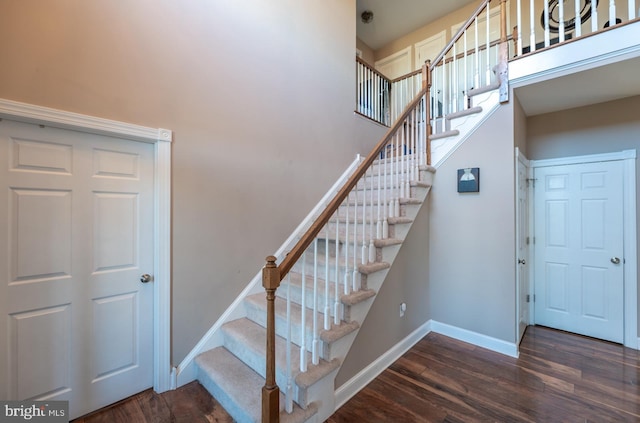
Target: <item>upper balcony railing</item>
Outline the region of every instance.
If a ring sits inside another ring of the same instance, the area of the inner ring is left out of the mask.
[[[500,62],[501,26],[507,23],[513,32],[507,38],[510,43],[507,58],[511,59],[532,53],[556,44],[586,36],[637,19],[640,14],[640,0],[508,0],[504,10],[505,16],[502,20],[503,9],[494,1],[483,1],[474,15],[460,30],[441,57],[431,62],[432,84],[430,99],[433,125],[435,133],[444,129],[445,116],[468,108],[469,91],[497,83],[496,66]],[[422,87],[422,74],[419,70],[391,80],[362,60],[357,59],[357,97],[356,112],[389,127]]]

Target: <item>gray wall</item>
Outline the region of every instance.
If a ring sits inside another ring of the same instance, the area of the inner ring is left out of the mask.
[[[265,256],[274,252],[358,152],[367,152],[376,141],[356,134],[362,122],[354,117],[355,0],[149,1],[2,0],[0,19],[0,97],[35,104],[174,131],[173,160],[173,200],[172,362],[177,365],[262,266]],[[380,130],[368,128],[374,134]]]
[[[499,107],[475,133],[437,170],[431,195],[429,265],[429,294],[426,300],[433,320],[509,342],[515,342],[516,331],[515,294],[515,239],[514,146],[514,105],[510,102]],[[457,192],[457,168],[480,167],[480,192],[462,194]]]
[[[640,95],[623,99],[599,104],[531,117],[527,120],[527,151],[529,159],[543,159],[614,152],[630,149],[640,150],[640,116],[638,112],[640,108]],[[640,190],[640,172],[636,172],[636,187]],[[637,210],[640,210],[640,193],[636,192]],[[636,226],[640,229],[640,219]]]

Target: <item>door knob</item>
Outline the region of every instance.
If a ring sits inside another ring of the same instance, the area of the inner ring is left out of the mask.
[[[525,259],[518,259],[518,264],[520,264],[525,265],[526,263]]]
[[[144,283],[148,283],[148,282],[152,281],[152,276],[149,274],[142,274],[140,278],[140,282]]]
[[[620,263],[620,258],[616,257],[614,257],[609,260],[614,264],[616,264],[616,265]]]

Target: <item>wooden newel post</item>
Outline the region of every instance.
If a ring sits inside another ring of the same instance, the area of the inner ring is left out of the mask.
[[[432,84],[431,79],[431,71],[430,60],[427,60],[424,64],[422,70],[422,77],[423,89],[426,89],[425,100],[425,119],[426,129],[425,133],[426,141],[425,139],[426,153],[426,164],[431,166],[431,134],[432,132],[430,115],[431,113],[430,109],[431,103],[430,89]]]
[[[266,259],[267,262],[262,272],[263,286],[266,291],[267,304],[266,349],[267,354],[266,361],[266,379],[264,387],[262,389],[262,423],[279,423],[279,398],[280,390],[276,383],[275,354],[275,294],[280,282],[280,272],[276,264],[276,257],[269,255]]]

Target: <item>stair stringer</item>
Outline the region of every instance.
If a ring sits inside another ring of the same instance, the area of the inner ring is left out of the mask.
[[[474,133],[476,129],[496,111],[500,105],[498,89],[494,89],[487,92],[482,93],[472,97],[473,106],[482,106],[482,112],[470,115],[451,121],[449,129],[453,131],[457,130],[459,134],[452,136],[438,139],[431,142],[431,154],[433,166],[437,168],[462,144]]]

